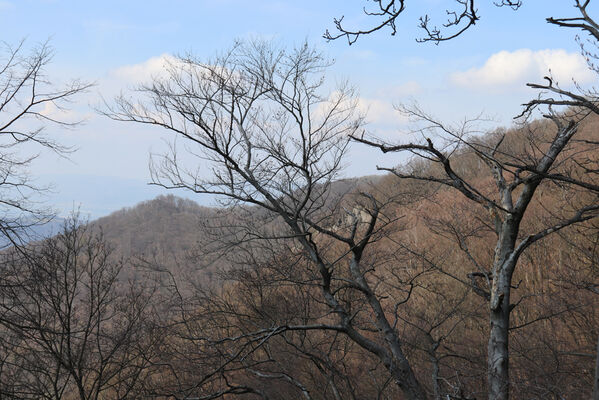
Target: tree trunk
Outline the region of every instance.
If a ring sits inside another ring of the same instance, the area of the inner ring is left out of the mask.
[[[509,339],[511,274],[512,276],[513,266],[508,260],[512,249],[508,247],[508,251],[503,251],[494,269],[493,282],[491,293],[490,306],[490,329],[488,347],[487,374],[488,374],[488,400],[509,400]]]
[[[488,366],[489,400],[507,400],[509,397],[509,363],[508,344],[509,338],[508,334],[509,322],[509,311],[505,311],[503,306],[496,311],[491,310],[490,317],[491,328],[488,346]]]
[[[428,396],[418,380],[408,360],[402,350],[401,341],[396,332],[387,319],[380,301],[371,289],[363,275],[361,273],[358,260],[354,257],[350,264],[350,271],[356,284],[360,287],[366,298],[370,306],[373,313],[376,325],[383,336],[391,354],[379,354],[379,358],[387,368],[408,400],[426,400]]]
[[[395,371],[391,371],[396,377],[396,382],[408,400],[427,400],[428,396],[416,378],[407,361],[403,360],[393,364],[393,369],[398,369],[401,373],[393,373]]]

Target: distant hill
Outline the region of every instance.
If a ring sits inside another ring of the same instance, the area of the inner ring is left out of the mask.
[[[116,250],[124,256],[141,255],[150,255],[156,253],[169,253],[182,255],[194,249],[197,244],[202,225],[208,220],[228,212],[227,210],[202,206],[191,200],[182,198],[172,195],[161,195],[152,200],[141,202],[135,206],[124,208],[109,215],[96,220],[91,223],[102,228],[107,240],[116,247]],[[356,189],[358,186],[374,184],[380,180],[381,176],[366,176],[368,177],[346,179],[335,182],[331,187],[334,198]]]
[[[139,259],[152,260],[156,259],[164,266],[173,271],[190,273],[197,278],[209,277],[210,280],[213,274],[219,263],[218,256],[210,262],[205,259],[199,260],[197,250],[210,241],[209,226],[235,221],[233,209],[204,207],[191,200],[171,195],[161,195],[152,200],[142,202],[132,207],[124,208],[90,223],[102,229],[105,238],[113,247],[117,255]],[[348,193],[364,186],[376,184],[381,179],[380,175],[340,180],[331,185],[331,199],[337,199]],[[263,210],[256,209],[254,214],[251,207],[244,210],[261,221],[269,219]],[[205,273],[196,274],[200,267]],[[211,264],[210,266],[199,264]]]
[[[122,209],[92,222],[92,224],[101,227],[105,237],[116,249],[121,254],[127,257],[137,255],[150,255],[156,253],[162,253],[183,254],[192,249],[197,241],[198,229],[202,222],[216,214],[217,209],[201,206],[191,200],[185,199],[171,195],[162,195],[152,200],[142,202],[135,206]]]

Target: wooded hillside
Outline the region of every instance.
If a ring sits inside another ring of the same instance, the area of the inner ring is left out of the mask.
[[[293,326],[324,326],[334,321],[318,299],[318,285],[311,268],[305,269],[303,251],[285,239],[253,238],[246,241],[248,232],[273,232],[284,229],[277,216],[254,207],[212,209],[169,195],[125,209],[92,223],[100,228],[115,254],[136,260],[130,268],[154,266],[153,280],[162,282],[161,299],[170,298],[168,306],[152,324],[163,336],[149,363],[143,393],[165,396],[177,393],[252,393],[275,398],[402,398],[385,374],[379,360],[346,338],[319,329],[297,330]],[[449,393],[451,398],[475,399],[484,396],[486,381],[487,302],[490,296],[486,266],[493,262],[494,246],[493,227],[487,224],[488,210],[471,206],[466,198],[432,181],[425,185],[390,174],[379,178],[336,182],[319,217],[334,233],[362,227],[370,218],[361,193],[369,192],[386,211],[373,240],[363,257],[371,267],[364,275],[377,291],[382,307],[401,334],[406,355],[427,393]],[[599,324],[597,286],[598,282],[599,228],[594,221],[559,231],[529,247],[515,274],[512,300],[511,363],[514,398],[587,398],[593,385],[597,328]],[[559,184],[549,182],[539,188],[540,196],[532,203],[521,228],[523,237],[562,217],[592,194],[566,192]],[[493,142],[502,135],[501,151],[526,156],[530,135],[545,135],[552,128],[540,120],[522,127],[493,132],[476,139],[479,143]],[[478,156],[467,148],[459,148],[452,167],[468,180],[492,197],[493,179]],[[570,171],[581,165],[593,175],[598,153],[580,151],[585,142],[595,140],[599,119],[593,115],[581,123],[579,141],[559,168]],[[365,303],[353,294],[341,274],[336,280],[336,297],[352,309],[353,321],[370,340],[377,341]],[[326,247],[326,258],[347,258],[342,246],[316,231],[313,240]],[[433,162],[410,162],[398,169],[427,176],[439,174]],[[148,275],[136,274],[136,279],[148,279]]]
[[[104,118],[169,135],[171,142],[162,154],[150,155],[150,184],[219,200],[220,207],[209,208],[172,196],[162,196],[89,223],[74,213],[54,236],[30,241],[26,235],[53,215],[32,201],[49,189],[35,186],[26,171],[37,155],[23,155],[16,151],[24,143],[65,156],[71,150],[39,135],[47,124],[74,128],[64,104],[91,86],[75,81],[58,90],[44,75],[50,53],[45,44],[24,55],[21,46],[7,49],[0,61],[0,114],[5,119],[0,146],[0,283],[0,399],[302,399],[306,400],[377,399],[426,400],[599,399],[599,92],[573,79],[566,86],[550,73],[527,87],[535,91],[509,127],[498,128],[482,116],[445,121],[416,103],[394,105],[403,132],[393,137],[370,127],[357,87],[325,74],[333,61],[306,42],[286,49],[275,42],[257,38],[239,41],[209,59],[186,54],[164,57],[165,64],[145,82],[104,102],[96,111]],[[568,75],[584,70],[590,82],[598,75],[599,24],[591,17],[590,0],[574,0],[575,17],[547,17],[547,23],[586,34],[590,40],[575,37],[580,50]],[[363,11],[366,30],[354,30],[342,18],[334,20],[337,33],[325,32],[326,40],[346,39],[351,44],[387,28],[394,34],[409,0],[374,0]],[[426,12],[419,19],[423,43],[457,40],[479,20],[477,0],[452,0],[447,23],[435,28]],[[361,149],[378,152],[377,175],[344,180],[350,154]],[[494,75],[498,83],[513,71],[503,60],[498,68],[467,70],[461,77]],[[523,1],[501,0],[492,6],[519,10]],[[389,153],[404,161],[393,166]],[[56,107],[56,119],[44,106]]]

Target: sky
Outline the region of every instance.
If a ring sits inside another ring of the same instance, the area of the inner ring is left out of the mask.
[[[92,219],[165,193],[164,189],[149,185],[149,153],[161,153],[172,139],[167,131],[112,121],[98,114],[95,109],[121,92],[126,92],[160,72],[167,58],[174,55],[191,53],[204,60],[230,47],[235,40],[257,38],[273,40],[282,46],[294,46],[306,41],[336,61],[326,74],[335,81],[347,80],[358,89],[360,108],[367,113],[368,132],[392,142],[400,142],[410,123],[394,109],[397,104],[417,104],[443,121],[456,121],[482,114],[490,118],[492,127],[510,126],[522,103],[536,95],[525,83],[539,81],[550,71],[563,87],[572,86],[572,78],[585,87],[596,84],[595,75],[588,70],[573,33],[545,23],[545,18],[576,15],[571,0],[525,0],[518,11],[493,6],[492,1],[479,1],[478,9],[481,17],[476,26],[457,39],[439,44],[416,42],[423,34],[418,28],[418,17],[433,9],[432,20],[441,23],[445,20],[444,10],[454,2],[443,0],[408,1],[406,13],[398,20],[398,33],[392,37],[388,29],[363,37],[350,47],[344,39],[328,42],[321,37],[326,29],[334,31],[333,18],[343,16],[348,25],[359,26],[370,21],[362,14],[363,0],[169,0],[74,1],[60,0],[0,0],[0,12],[3,16],[0,38],[6,43],[14,44],[24,39],[29,47],[48,40],[54,51],[54,57],[47,70],[48,77],[57,83],[77,78],[96,83],[92,89],[78,98],[65,118],[84,119],[85,123],[74,129],[48,127],[47,134],[61,143],[77,149],[66,158],[42,152],[30,169],[31,176],[40,184],[52,184],[52,190],[44,200],[62,215],[77,207]],[[351,145],[345,176],[361,176],[376,173],[376,165],[391,166],[403,160],[378,154],[359,145]],[[214,199],[183,192],[174,192],[208,205],[213,204]]]

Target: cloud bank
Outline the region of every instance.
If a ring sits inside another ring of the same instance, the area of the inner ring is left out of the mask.
[[[479,88],[484,89],[510,90],[518,86],[523,86],[526,82],[540,81],[545,76],[551,75],[558,83],[565,86],[573,83],[584,84],[594,81],[596,77],[593,71],[589,69],[583,56],[577,53],[570,53],[561,49],[550,49],[535,51],[528,49],[520,49],[512,52],[501,51],[492,55],[483,66],[453,73],[450,77],[451,82],[456,86],[475,89]]]

